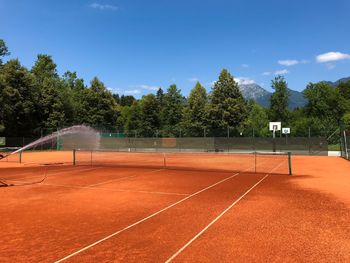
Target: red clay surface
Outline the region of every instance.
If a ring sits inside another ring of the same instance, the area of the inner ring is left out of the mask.
[[[27,157],[28,162],[21,164],[0,161],[0,179],[16,184],[34,182],[46,177],[44,183],[0,188],[0,223],[1,227],[0,252],[0,262],[168,262],[271,262],[350,262],[350,205],[348,192],[350,180],[350,163],[342,159],[330,157],[293,157],[293,176],[264,173],[252,173],[249,167],[244,166],[245,172],[232,172],[184,170],[175,170],[141,167],[69,166],[67,153],[37,153]],[[272,170],[277,166],[273,160],[264,160],[259,168]],[[53,163],[58,162],[61,156],[65,165],[37,166],[38,160]],[[206,165],[215,165],[215,160],[206,159]]]

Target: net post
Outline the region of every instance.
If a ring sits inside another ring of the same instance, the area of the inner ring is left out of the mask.
[[[19,154],[19,163],[22,163],[22,151],[20,151]]]
[[[291,156],[291,152],[288,152],[288,160],[289,174],[291,177],[292,173],[292,167]]]
[[[258,152],[254,151],[254,155],[255,161],[254,170],[256,174],[257,171],[257,153]]]
[[[75,167],[76,163],[76,149],[73,149],[73,164]]]
[[[164,151],[163,153],[163,163],[165,169],[166,167],[166,159]]]

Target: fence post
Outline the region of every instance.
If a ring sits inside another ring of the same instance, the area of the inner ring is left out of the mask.
[[[73,164],[75,167],[76,163],[76,149],[73,149]]]
[[[288,152],[288,159],[289,173],[290,177],[292,174],[292,167],[291,156],[291,152]]]
[[[343,134],[344,132],[344,139],[345,153],[346,159],[350,160],[349,159],[349,152],[347,144],[346,131],[344,130]]]

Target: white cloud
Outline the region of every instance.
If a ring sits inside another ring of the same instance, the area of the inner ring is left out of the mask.
[[[200,80],[198,78],[194,77],[193,78],[189,78],[188,81],[191,82],[197,82]]]
[[[278,75],[284,75],[289,73],[289,71],[285,69],[281,70],[274,71],[276,72],[273,74]]]
[[[141,94],[141,90],[137,89],[133,89],[131,90],[126,90],[123,92],[121,93],[132,95],[136,95]]]
[[[105,4],[103,4],[93,3],[89,5],[89,7],[103,11],[106,10],[116,11],[118,8],[118,7],[113,5]]]
[[[285,66],[291,66],[299,64],[306,64],[310,62],[307,60],[298,60],[292,59],[288,59],[286,60],[280,60],[279,59],[278,64]]]
[[[243,77],[238,77],[234,79],[236,80],[235,81],[240,85],[244,85],[253,84],[256,82],[254,80],[249,78]]]
[[[139,85],[138,87],[145,90],[156,91],[160,88],[158,86],[154,86],[148,85],[142,84],[144,85]]]
[[[298,60],[280,60],[279,59],[278,64],[285,66],[291,66],[296,65],[300,63]]]
[[[339,52],[330,52],[322,54],[316,56],[316,61],[319,63],[325,63],[329,62],[342,60],[346,59],[350,59],[350,55],[348,54],[343,53]]]
[[[263,76],[267,76],[271,75],[271,72],[263,72],[262,74]]]
[[[242,64],[241,67],[244,68],[249,68],[249,65],[247,64]]]

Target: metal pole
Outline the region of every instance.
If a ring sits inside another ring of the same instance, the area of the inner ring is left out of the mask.
[[[343,133],[344,133],[344,139],[345,149],[346,159],[350,160],[349,159],[349,152],[347,144],[346,133],[345,129]]]
[[[166,167],[166,161],[165,154],[163,151],[163,163],[165,169]]]
[[[73,164],[75,167],[76,163],[76,149],[73,149]]]
[[[289,172],[290,177],[292,174],[292,167],[291,156],[291,152],[288,152],[288,158]]]
[[[254,170],[256,174],[257,171],[257,153],[255,150],[254,155],[255,161]]]

